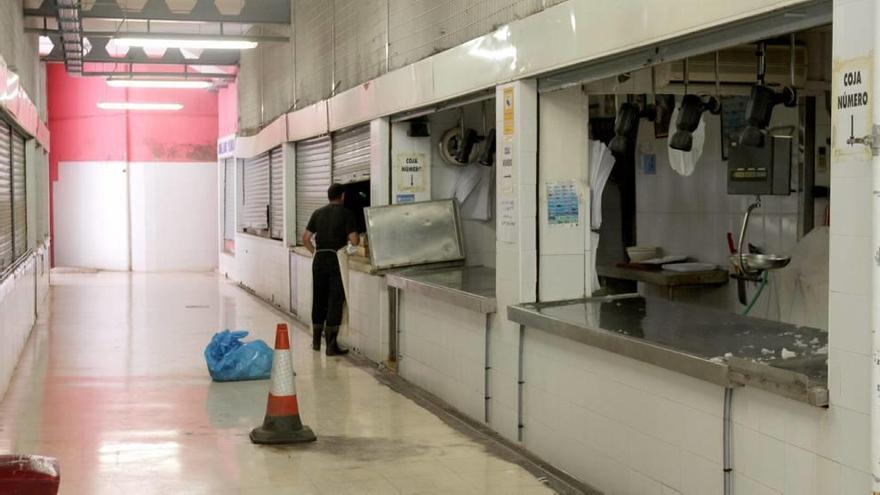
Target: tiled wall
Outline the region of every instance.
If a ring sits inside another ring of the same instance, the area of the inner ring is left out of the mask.
[[[297,316],[299,320],[307,324],[311,324],[312,286],[312,258],[291,251],[290,255],[291,285],[291,309]]]
[[[459,125],[461,111],[463,110],[465,126],[474,129],[480,134],[494,128],[495,114],[494,103],[490,100],[483,103],[468,105],[461,110],[457,109],[448,110],[431,115],[430,122],[432,160],[431,180],[432,199],[441,199],[447,197],[448,192],[453,188],[463,167],[447,164],[442,158],[439,152],[439,141],[445,131]],[[462,227],[468,265],[495,267],[495,219],[488,221],[464,219]]]
[[[254,291],[257,295],[278,306],[286,309],[290,301],[289,264],[289,250],[279,241],[238,233],[235,240],[236,250],[235,262],[239,282],[243,285]]]
[[[588,146],[588,117],[587,98],[579,86],[563,90],[540,95],[539,160],[538,180],[539,274],[538,300],[553,301],[583,297],[589,293],[592,272],[589,236],[589,207],[587,150]],[[548,225],[546,184],[559,181],[574,181],[579,188],[580,198],[579,218],[577,225]]]
[[[239,280],[235,269],[235,255],[231,253],[220,251],[218,255],[218,269],[219,273],[233,280]]]
[[[721,126],[719,117],[705,114],[706,138],[703,154],[691,176],[680,176],[669,165],[667,138],[654,139],[654,123],[643,120],[640,128],[636,160],[637,206],[637,241],[639,245],[661,247],[664,253],[688,255],[699,261],[714,263],[723,268],[727,268],[729,253],[726,238],[726,232],[732,233],[737,243],[745,209],[755,200],[754,196],[727,195],[726,171],[728,162],[721,160]],[[788,196],[762,196],[762,207],[753,211],[746,240],[770,253],[789,254],[797,242],[798,196],[793,194]],[[735,311],[742,309],[737,300],[735,284],[731,282],[724,287],[715,289],[677,290],[676,300],[691,301]],[[798,109],[778,106],[774,110],[771,127],[797,124]],[[753,315],[773,318],[776,314],[767,305],[773,291],[767,290],[753,311]],[[646,174],[642,166],[642,156],[654,155],[656,159],[656,174]],[[797,166],[792,164],[792,189],[797,187]],[[649,292],[658,288],[646,287]],[[749,295],[755,290],[752,285]]]
[[[8,387],[23,348],[35,322],[35,292],[41,306],[48,292],[49,278],[49,258],[47,252],[42,247],[33,254],[16,270],[0,283],[0,400],[3,397]]]
[[[409,291],[401,291],[399,357],[399,372],[402,377],[436,395],[444,401],[476,421],[484,421],[484,395],[486,315],[468,310]]]
[[[374,362],[383,363],[388,357],[388,324],[387,317],[388,309],[387,288],[384,277],[350,270],[348,288],[348,326],[342,337],[343,343]]]
[[[499,164],[505,147],[510,147],[510,154],[516,209],[513,213],[517,224],[510,238],[501,238],[502,231],[498,231],[496,270],[496,297],[500,315],[494,319],[490,332],[490,385],[491,405],[489,409],[489,424],[497,432],[509,440],[516,441],[518,436],[517,393],[519,326],[507,320],[503,309],[510,305],[537,300],[537,218],[538,98],[535,80],[524,80],[500,86],[496,90],[496,122]],[[513,136],[508,141],[503,134],[503,103],[504,91],[509,88],[513,90],[514,104],[512,124]],[[500,209],[504,182],[500,173],[496,175],[497,205]]]
[[[833,207],[830,235],[829,372],[832,411],[848,418],[847,429],[851,438],[844,438],[840,446],[847,464],[866,473],[869,472],[869,448],[867,440],[869,435],[871,358],[871,272],[873,264],[871,199],[872,195],[872,166],[869,153],[865,150],[860,154],[846,156],[831,154],[831,184]],[[834,25],[846,28],[833,30],[834,67],[839,67],[841,61],[868,56],[878,48],[874,44],[874,31],[879,28],[875,23],[874,3],[867,0],[836,0],[834,4]],[[832,77],[835,81],[842,77],[839,68]],[[838,117],[836,113],[832,115],[832,126]],[[868,474],[863,474],[867,483]]]
[[[705,382],[532,329],[526,329],[524,347],[524,443],[527,449],[608,494],[629,493],[652,493],[694,495],[722,494],[722,430],[723,388]],[[821,495],[868,493],[868,440],[865,415],[843,407],[819,408],[746,387],[734,390],[733,415],[733,462],[736,495],[773,494]]]

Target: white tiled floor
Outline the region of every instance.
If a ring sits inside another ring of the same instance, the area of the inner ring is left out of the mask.
[[[253,446],[247,432],[262,421],[269,382],[211,383],[201,354],[212,333],[225,327],[246,329],[271,344],[279,315],[249,295],[214,274],[97,274],[54,274],[49,311],[42,313],[7,395],[0,404],[0,452],[37,453],[60,458],[63,494],[346,494],[476,494],[481,493],[528,494],[553,493],[525,470],[490,454],[479,444],[344,359],[320,357],[308,349],[308,335],[299,330],[293,332],[298,393],[304,422],[313,427],[320,439],[311,445],[278,448]]]

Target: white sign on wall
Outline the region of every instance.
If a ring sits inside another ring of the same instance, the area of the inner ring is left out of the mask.
[[[833,113],[832,128],[832,141],[833,157],[839,157],[853,155],[870,155],[870,147],[853,141],[871,134],[871,121],[873,97],[871,93],[872,57],[868,56],[841,61],[834,61],[832,105]]]
[[[500,191],[498,203],[497,237],[501,242],[515,243],[517,239],[517,192],[514,166],[513,145],[511,141],[505,140],[502,145],[502,150],[499,169]]]
[[[411,152],[401,152],[396,154],[394,168],[394,204],[430,200],[429,179],[430,167],[425,153]]]

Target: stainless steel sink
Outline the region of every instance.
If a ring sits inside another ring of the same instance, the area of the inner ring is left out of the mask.
[[[760,271],[780,269],[788,265],[792,259],[788,256],[777,255],[771,254],[737,254],[730,256],[730,263],[739,270],[747,273],[751,273]]]

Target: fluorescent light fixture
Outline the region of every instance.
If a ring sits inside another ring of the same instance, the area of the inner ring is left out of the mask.
[[[133,47],[176,48],[203,49],[227,49],[231,50],[252,49],[258,46],[258,42],[238,39],[201,39],[193,38],[189,39],[155,38],[117,37],[116,42],[122,45]]]
[[[177,111],[182,109],[183,105],[179,103],[164,103],[142,102],[99,102],[97,105],[99,109],[106,110],[131,110],[154,111]]]
[[[124,88],[149,88],[172,89],[205,89],[212,86],[212,82],[203,80],[161,80],[139,79],[107,79],[107,85],[111,87]]]

